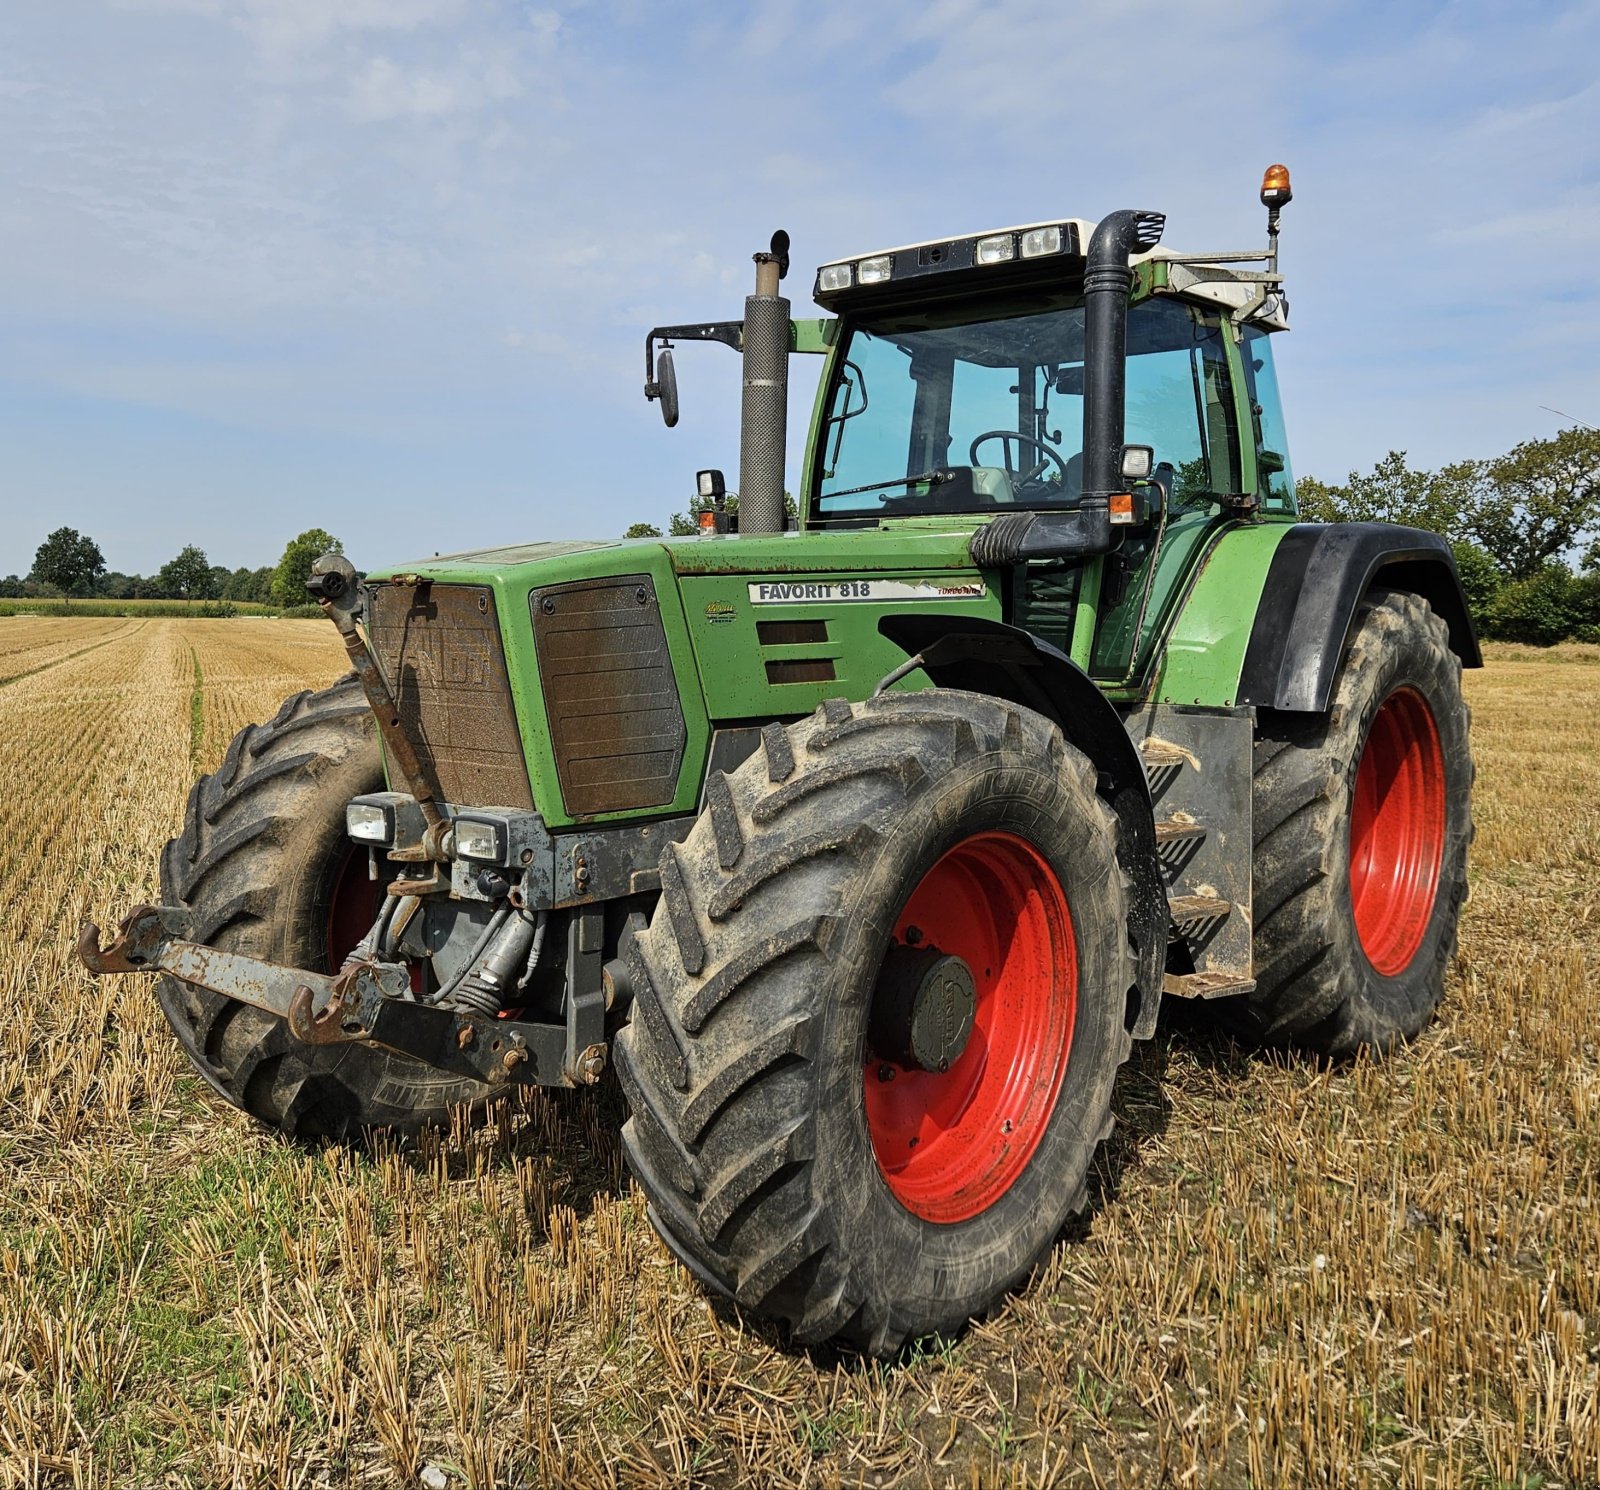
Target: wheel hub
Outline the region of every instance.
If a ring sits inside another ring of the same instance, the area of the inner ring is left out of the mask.
[[[974,1025],[978,990],[971,970],[961,957],[944,953],[933,947],[915,947],[894,943],[885,958],[874,1001],[871,1034],[875,1054],[899,1066],[943,1073],[963,1054]]]

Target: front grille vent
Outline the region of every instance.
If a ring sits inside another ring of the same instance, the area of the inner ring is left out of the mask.
[[[547,587],[530,593],[530,604],[541,683],[559,782],[568,813],[579,816],[664,806],[672,802],[686,744],[686,729],[654,586],[648,575],[632,575]]]
[[[370,594],[368,628],[373,652],[396,698],[402,727],[416,746],[425,778],[442,801],[458,806],[534,807],[492,592],[488,587],[436,584],[413,587],[375,584]]]

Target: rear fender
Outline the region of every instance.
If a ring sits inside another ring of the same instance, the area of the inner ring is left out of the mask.
[[[1451,550],[1443,537],[1427,531],[1381,523],[1297,524],[1288,531],[1274,552],[1244,658],[1237,704],[1297,712],[1323,712],[1329,705],[1337,672],[1362,599],[1374,585],[1413,593],[1426,600],[1447,623],[1451,647],[1466,668],[1482,666],[1481,655]]]
[[[1157,855],[1150,790],[1141,759],[1122,719],[1088,675],[1064,653],[1024,630],[983,618],[903,613],[883,617],[878,630],[909,654],[922,656],[921,670],[938,686],[989,695],[1027,706],[1057,723],[1066,738],[1089,758],[1099,772],[1098,792],[1117,816],[1118,859],[1131,884],[1130,935],[1138,953],[1137,1006],[1129,1009],[1129,1026],[1136,1038],[1147,1038],[1155,1031],[1166,952],[1169,912]]]

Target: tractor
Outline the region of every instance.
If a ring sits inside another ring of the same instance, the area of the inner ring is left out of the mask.
[[[309,587],[343,639],[353,671],[242,732],[190,795],[183,830],[161,856],[162,905],[133,908],[110,943],[85,924],[79,954],[94,973],[150,972],[182,1049],[216,1093],[266,1124],[307,1141],[419,1129],[524,1084],[581,1088],[615,1077],[627,1109],[621,1141],[662,1240],[695,1278],[793,1339],[891,1356],[916,1337],[956,1331],[1023,1283],[1085,1201],[1119,1069],[1172,999],[1248,1038],[1337,1059],[1416,1036],[1439,1004],[1464,895],[1473,772],[1460,670],[1482,662],[1449,547],[1435,534],[1384,524],[1300,522],[1273,360],[1288,315],[1277,238],[1290,175],[1276,165],[1265,176],[1266,248],[1189,254],[1162,246],[1163,215],[1130,209],[911,244],[822,264],[812,287],[823,318],[791,315],[786,235],[759,254],[742,320],[655,327],[645,338],[646,393],[672,426],[680,408],[673,349],[716,342],[743,356],[738,491],[711,468],[697,474],[698,531],[686,537],[534,542],[360,572],[341,554],[318,560]],[[790,363],[822,359],[792,513],[784,489]]]

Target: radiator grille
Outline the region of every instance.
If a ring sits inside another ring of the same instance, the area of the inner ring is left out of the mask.
[[[434,584],[417,587],[374,585],[369,606],[369,633],[373,651],[396,698],[402,725],[416,746],[425,777],[440,799],[457,806],[534,807],[492,593],[488,587]]]
[[[546,587],[529,595],[546,714],[565,806],[574,816],[664,806],[673,799],[686,741],[685,725],[654,587],[646,574]]]

